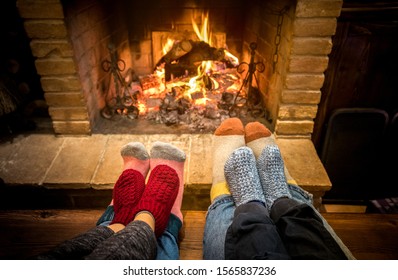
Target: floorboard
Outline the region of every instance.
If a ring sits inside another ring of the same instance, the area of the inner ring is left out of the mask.
[[[63,241],[89,229],[93,226],[101,214],[102,210],[15,210],[11,211],[0,211],[0,259],[22,260],[31,258],[35,255],[50,249]],[[398,259],[398,214],[337,213],[324,213],[323,215],[338,235],[357,259],[379,260]],[[183,239],[180,245],[180,259],[189,260],[195,260],[202,259],[202,249],[203,231],[205,223],[205,211],[184,211],[184,225],[182,233]]]

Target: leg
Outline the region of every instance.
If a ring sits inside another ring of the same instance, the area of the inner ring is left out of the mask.
[[[171,213],[165,232],[157,239],[157,253],[156,260],[178,260],[179,258],[178,238],[179,232],[182,226],[182,222],[178,217]]]
[[[264,149],[257,161],[258,169],[268,208],[272,219],[277,227],[281,237],[290,256],[294,259],[346,259],[345,255],[334,239],[324,226],[321,220],[309,205],[293,200],[287,186],[284,170],[284,164],[279,150],[276,145],[268,145]]]
[[[181,212],[181,207],[184,188],[183,175],[183,170],[185,158],[185,155],[182,151],[167,143],[155,142],[151,150],[151,157],[147,167],[146,161],[143,169],[143,173],[148,174],[149,164],[152,169],[161,164],[165,164],[174,167],[174,168],[178,174],[180,182],[179,185],[179,190],[171,211],[172,215],[171,215],[163,235],[158,238],[157,259],[179,259],[178,244],[178,233],[182,225],[183,218]],[[114,215],[113,199],[110,204],[97,222],[97,225],[109,225]],[[127,145],[121,150],[128,150],[121,153],[125,156],[127,151],[130,151],[130,157],[134,155],[131,151],[137,151],[137,149],[125,149],[129,146]],[[146,153],[145,156],[140,156],[140,158],[145,159],[149,158]],[[142,150],[137,154],[143,155]],[[130,164],[127,166],[131,167],[134,165]],[[125,164],[128,161],[124,160]]]
[[[290,259],[290,258],[280,237],[276,227],[270,218],[266,209],[265,206],[257,202],[250,202],[236,208],[233,222],[227,231],[225,245],[225,259],[241,259],[245,260],[252,259],[266,259],[271,260],[286,259]]]
[[[182,227],[182,223],[178,217],[172,214],[171,214],[166,228],[163,234],[158,238],[157,243],[157,253],[156,260],[179,260],[178,237],[179,231]],[[98,221],[96,225],[101,225],[106,226],[110,224],[113,218],[114,212],[113,205],[109,205],[103,214]]]
[[[232,224],[235,207],[233,199],[231,195],[224,195],[222,196],[218,196],[209,207],[206,217],[206,221],[205,225],[203,243],[203,259],[208,260],[225,259],[224,249],[225,243],[225,238],[228,227]]]
[[[265,199],[256,166],[256,161],[253,151],[247,147],[243,147],[235,150],[226,162],[224,170],[226,178],[236,206],[233,222],[227,231],[225,245],[225,259],[289,259],[289,257],[275,226],[269,216],[265,203]]]
[[[293,259],[347,259],[346,256],[330,233],[324,226],[321,220],[313,208],[308,205],[289,198],[280,198],[274,202],[271,213],[271,217],[278,229],[288,252]]]
[[[159,238],[163,233],[169,220],[171,210],[178,192],[179,184],[179,179],[176,171],[167,165],[159,164],[151,171],[147,185],[137,206],[131,210],[134,220],[114,235],[99,245],[86,259],[153,259],[156,257],[157,245],[156,238]],[[110,227],[120,225],[116,223],[109,226]],[[115,212],[115,217],[117,216],[117,212]]]
[[[74,260],[83,259],[87,255],[91,253],[100,243],[111,237],[114,233],[110,228],[103,226],[98,226],[94,228],[69,240],[65,241],[59,245],[54,249],[46,253],[40,255],[35,258],[45,260]]]
[[[117,260],[117,259],[145,260],[154,259],[156,255],[156,247],[157,245],[155,235],[153,230],[149,224],[141,220],[136,219],[127,225],[124,229],[119,231],[115,234],[103,242],[97,247],[84,259],[97,260]]]
[[[244,128],[242,122],[237,118],[229,118],[224,121],[216,130],[214,134],[213,151],[213,174],[212,185],[210,193],[211,204],[208,209],[204,233],[203,248],[203,259],[224,259],[224,252],[225,234],[233,219],[233,215],[235,208],[234,202],[228,187],[224,173],[224,166],[230,154],[236,149],[245,145],[244,134]]]
[[[149,156],[146,151],[144,146],[140,143],[136,142],[131,142],[121,148],[121,153],[124,163],[123,171],[114,186],[113,195],[114,198],[101,219],[101,222],[96,224],[103,224],[108,226],[98,226],[89,231],[61,244],[51,252],[46,254],[46,258],[67,259],[71,259],[82,258],[90,253],[102,242],[113,235],[116,229],[121,229],[133,219],[132,212],[143,192],[145,185],[145,177],[149,169]],[[45,258],[44,254],[41,258]]]
[[[166,228],[162,234],[158,239],[158,247],[156,259],[172,259],[176,260],[179,259],[178,235],[183,223],[183,216],[181,210],[184,188],[184,167],[186,156],[184,152],[175,146],[167,143],[159,142],[160,141],[154,143],[151,149],[151,153],[150,166],[152,170],[160,165],[166,165],[172,168],[177,173],[179,181],[178,186],[178,192],[173,205],[172,204],[171,213]]]

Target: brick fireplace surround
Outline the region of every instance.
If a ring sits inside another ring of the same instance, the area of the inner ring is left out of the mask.
[[[247,10],[249,15],[241,25],[242,37],[233,35],[226,40],[231,52],[243,61],[248,61],[249,57],[248,45],[255,40],[258,45],[256,59],[268,62],[265,70],[260,76],[259,88],[263,95],[264,105],[270,115],[271,121],[269,127],[277,138],[289,169],[300,185],[313,193],[318,207],[323,193],[331,188],[331,184],[311,142],[311,137],[324,79],[324,72],[328,65],[328,56],[332,48],[332,40],[342,6],[342,0],[318,0],[276,1],[269,6],[262,1],[245,1],[252,4]],[[140,75],[149,74],[153,69],[150,35],[147,28],[155,25],[150,19],[143,29],[103,28],[111,19],[105,13],[119,13],[123,7],[112,7],[104,13],[95,0],[85,1],[72,1],[50,0],[17,0],[17,6],[24,23],[34,57],[37,71],[40,76],[55,134],[65,137],[91,135],[93,128],[100,117],[98,111],[104,104],[100,97],[106,85],[107,78],[100,68],[101,61],[109,55],[107,47],[111,37],[116,46],[122,59]],[[233,11],[240,10],[241,1],[232,1],[236,6],[225,0],[217,2],[216,8],[226,8],[232,11],[227,15],[233,18]],[[172,29],[181,30],[192,23],[188,15],[185,20],[172,21]],[[278,32],[278,15],[274,13],[286,6],[290,7],[283,15],[280,37],[276,39]],[[196,1],[185,1],[182,10],[191,9]],[[88,32],[94,26],[101,26],[94,32]],[[116,22],[109,26],[120,26],[124,23]],[[153,18],[164,18],[164,15],[155,14]],[[141,13],[142,5],[135,9],[137,13]],[[215,22],[215,26],[223,26],[222,22]],[[138,35],[131,35],[131,30],[136,31]],[[181,1],[170,1],[183,5]],[[236,20],[228,17],[228,22]],[[229,35],[228,30],[219,30],[225,32]],[[274,46],[277,39],[279,46]],[[113,1],[99,1],[109,3]]]
[[[35,63],[43,88],[56,134],[89,134],[99,114],[91,107],[101,107],[100,102],[93,100],[96,96],[100,96],[105,77],[100,65],[103,59],[109,57],[107,46],[111,37],[116,41],[120,56],[139,74],[149,74],[153,70],[150,56],[151,44],[150,38],[144,35],[136,41],[138,35],[130,35],[131,42],[127,41],[124,29],[110,31],[101,26],[94,34],[88,30],[94,26],[103,25],[110,21],[94,0],[81,2],[75,11],[71,12],[72,6],[63,5],[62,0],[17,0],[17,6],[24,23],[27,34],[31,41],[32,52],[36,59]],[[332,45],[331,37],[335,32],[337,21],[342,5],[342,0],[298,0],[295,6],[288,1],[276,1],[275,7],[263,7],[265,2],[273,1],[244,1],[253,4],[247,12],[251,15],[244,21],[243,38],[232,38],[227,42],[235,49],[230,51],[237,56],[240,49],[242,53],[241,60],[248,61],[248,44],[255,40],[258,44],[258,58],[264,61],[273,61],[275,35],[278,21],[277,15],[272,15],[271,10],[276,11],[289,4],[289,9],[284,17],[278,55],[278,62],[275,69],[271,69],[272,63],[267,63],[267,68],[260,78],[260,89],[264,94],[265,105],[272,118],[271,128],[277,135],[292,137],[309,138],[312,132],[321,94],[320,90],[324,81],[324,72],[328,65],[328,58]],[[231,18],[238,7],[229,8],[231,3],[239,3],[243,1],[215,1],[222,9],[225,4],[231,11]],[[183,28],[191,24],[190,12],[186,19],[176,21],[174,29]],[[184,1],[183,13],[192,10],[192,1]],[[117,8],[105,11],[111,13],[117,13]],[[145,28],[156,25],[150,21]],[[115,22],[113,26],[122,26],[123,23]],[[134,9],[139,11],[143,10],[141,6]],[[172,3],[183,3],[180,1],[168,1]],[[155,13],[154,17],[165,17]],[[143,33],[142,29],[137,29],[137,33]],[[243,42],[236,47],[238,40]],[[132,10],[132,19],[136,17]],[[73,3],[78,1],[63,1]],[[144,3],[148,1],[133,1]]]

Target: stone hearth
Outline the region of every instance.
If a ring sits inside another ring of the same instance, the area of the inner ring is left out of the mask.
[[[22,187],[30,187],[34,188],[43,187],[48,190],[60,189],[69,190],[111,190],[121,171],[122,161],[119,151],[121,146],[130,141],[141,141],[149,150],[152,143],[159,140],[171,143],[184,150],[188,156],[185,165],[185,189],[184,208],[205,210],[209,205],[209,192],[212,181],[212,165],[213,157],[211,149],[213,141],[213,135],[207,134],[195,134],[131,135],[99,135],[76,137],[69,136],[59,137],[53,135],[34,134],[27,136],[20,136],[9,142],[0,144],[0,178],[15,191]],[[314,206],[320,207],[321,197],[332,187],[325,170],[322,165],[310,140],[306,139],[276,139],[289,172],[301,187],[314,195]],[[89,205],[93,202],[85,201],[83,205]]]

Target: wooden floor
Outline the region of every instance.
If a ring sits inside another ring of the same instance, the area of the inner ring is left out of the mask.
[[[93,226],[102,212],[101,210],[18,210],[14,211],[0,211],[0,259],[28,259],[37,254],[55,246],[60,242],[87,230]],[[382,259],[398,259],[398,214],[391,214],[331,213],[323,213],[326,219],[357,259],[367,259],[371,260]],[[180,259],[196,260],[202,258],[202,248],[203,232],[206,211],[184,211],[185,221],[185,236],[180,245]]]

